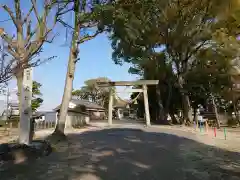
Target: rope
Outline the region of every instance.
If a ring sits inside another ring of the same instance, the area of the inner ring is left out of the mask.
[[[115,93],[115,98],[122,101],[127,103],[130,104],[131,104],[136,101],[141,94],[141,92],[139,92],[137,96],[133,99],[130,101],[126,101],[121,98]]]
[[[141,92],[139,92],[137,96],[132,100],[130,101],[130,105],[131,104],[137,100],[141,94]]]

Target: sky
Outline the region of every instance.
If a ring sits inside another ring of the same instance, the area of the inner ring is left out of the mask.
[[[106,77],[114,81],[121,81],[136,80],[137,76],[128,73],[129,64],[124,64],[123,66],[115,65],[112,59],[112,52],[111,43],[108,38],[106,34],[101,34],[94,39],[85,43],[81,45],[79,49],[80,51],[79,56],[80,60],[77,64],[74,81],[73,88],[77,89],[84,85],[84,81],[93,78],[102,77]],[[69,52],[69,46],[66,45],[64,29],[62,27],[58,27],[57,31],[61,34],[57,37],[52,44],[48,44],[44,45],[44,50],[39,57],[42,59],[53,56],[58,56],[52,60],[45,63],[38,67],[34,68],[33,73],[33,79],[42,84],[41,90],[44,101],[42,106],[41,106],[40,110],[50,110],[56,107],[61,103],[65,82]],[[10,21],[8,22],[1,22],[9,18],[6,13],[0,10],[0,27],[4,27],[6,32],[14,33],[14,28]],[[9,87],[11,92],[11,101],[16,101],[16,81],[14,78],[9,84]],[[0,0],[1,2],[6,3],[11,7],[10,1],[14,0]],[[119,96],[126,97],[130,95],[127,93],[123,93]],[[0,99],[5,99],[5,97],[1,96]]]

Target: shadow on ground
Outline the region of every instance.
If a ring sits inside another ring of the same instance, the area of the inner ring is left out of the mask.
[[[240,154],[219,149],[196,142],[195,141],[173,135],[161,133],[146,132],[141,130],[133,129],[105,129],[105,130],[86,132],[81,134],[68,136],[68,142],[62,143],[58,151],[49,156],[30,164],[26,164],[15,166],[7,170],[0,172],[0,178],[6,180],[10,179],[33,180],[101,180],[192,180],[218,180],[222,179],[227,180],[236,180],[240,179]]]

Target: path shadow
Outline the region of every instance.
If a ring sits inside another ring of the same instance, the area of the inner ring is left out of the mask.
[[[227,180],[236,180],[240,179],[240,153],[227,151],[208,146],[189,139],[183,138],[173,135],[163,133],[147,132],[136,129],[106,129],[104,130],[86,132],[78,135],[74,134],[68,136],[68,142],[62,143],[59,152],[54,153],[48,157],[38,160],[34,163],[15,166],[10,169],[0,172],[0,179],[8,180],[13,179],[30,180],[34,179],[39,180],[118,180],[204,180],[218,180],[222,179]]]

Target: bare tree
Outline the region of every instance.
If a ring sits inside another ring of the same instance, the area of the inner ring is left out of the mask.
[[[13,75],[13,67],[12,69],[13,64],[13,60],[7,60],[7,56],[8,56],[4,48],[4,41],[0,47],[0,89],[5,86],[8,81],[11,80],[11,79]]]
[[[18,68],[20,67],[16,64],[18,64],[18,60],[13,57],[10,57],[6,50],[7,48],[3,42],[1,46],[0,47],[0,90],[3,86],[4,88],[6,85],[14,76],[16,74],[20,71],[22,71],[26,68],[31,67],[35,67],[39,65],[45,61],[37,61],[34,63],[32,63],[29,65],[22,66],[22,68]],[[45,60],[50,60],[48,59],[47,59]]]
[[[44,0],[43,8],[39,12],[39,4],[37,4],[37,0],[29,0],[31,6],[26,14],[23,13],[21,9],[21,2],[23,1],[17,0],[13,1],[14,6],[14,10],[10,9],[6,4],[1,6],[8,14],[11,20],[15,27],[16,32],[15,36],[11,37],[9,33],[5,32],[3,28],[0,28],[0,35],[7,44],[7,51],[13,60],[14,67],[14,71],[12,73],[16,76],[18,89],[19,110],[20,114],[20,125],[21,121],[28,122],[29,119],[23,119],[21,111],[24,111],[21,106],[22,96],[23,80],[24,76],[23,69],[41,64],[41,60],[36,58],[42,50],[42,47],[45,42],[51,43],[54,37],[50,38],[50,34],[55,26],[56,22],[54,19],[53,23],[49,26],[50,15],[52,7],[52,5],[55,1]],[[23,143],[27,144],[31,141],[31,137],[29,140]],[[20,142],[21,140],[21,133],[20,135]],[[33,26],[32,20],[34,22]],[[32,18],[35,17],[35,20]]]

